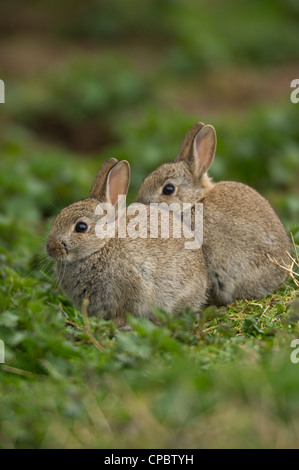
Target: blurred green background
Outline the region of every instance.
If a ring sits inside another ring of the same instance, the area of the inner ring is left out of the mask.
[[[6,83],[6,103],[1,106],[1,190],[2,212],[37,221],[57,212],[57,208],[86,195],[96,169],[104,159],[112,156],[129,161],[132,166],[131,198],[133,198],[143,178],[160,163],[174,158],[188,128],[198,120],[215,125],[218,136],[217,155],[210,174],[217,180],[229,179],[242,181],[251,185],[268,197],[287,224],[295,224],[299,218],[299,106],[290,101],[290,82],[299,76],[298,37],[299,7],[296,1],[221,0],[205,1],[152,0],[104,1],[13,1],[1,1],[0,32],[0,53],[1,77]]]
[[[0,104],[0,335],[5,342],[6,364],[10,369],[1,368],[0,447],[131,447],[155,446],[186,447],[290,447],[298,445],[298,371],[289,359],[290,334],[298,337],[298,304],[288,305],[297,295],[293,285],[284,286],[277,296],[257,304],[240,303],[223,311],[208,310],[194,333],[194,316],[163,320],[161,328],[133,319],[133,332],[116,334],[113,325],[97,320],[92,323],[96,336],[105,346],[100,355],[92,348],[82,330],[65,330],[63,310],[83,328],[81,316],[59,292],[45,254],[47,233],[54,216],[66,205],[87,195],[97,169],[106,158],[126,159],[131,163],[132,175],[129,199],[133,201],[142,179],[160,164],[175,158],[187,129],[197,121],[214,124],[218,138],[217,152],[210,174],[217,180],[237,180],[251,185],[268,198],[297,242],[299,238],[299,105],[291,102],[291,81],[299,76],[299,4],[297,0],[126,0],[71,0],[2,0],[0,7],[0,77],[5,83],[5,104]]]

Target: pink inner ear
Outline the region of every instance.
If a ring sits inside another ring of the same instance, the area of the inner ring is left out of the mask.
[[[119,195],[126,195],[128,190],[129,181],[130,173],[128,165],[124,162],[119,162],[116,166],[112,168],[108,176],[107,193],[107,199],[113,206],[117,203]]]
[[[193,141],[196,135],[205,124],[201,122],[198,122],[192,126],[188,131],[184,139],[179,152],[175,160],[176,161],[178,161],[186,159],[189,155],[192,148]]]
[[[216,137],[214,129],[212,126],[205,126],[197,134],[194,140],[193,148],[194,156],[195,172],[196,176],[200,176],[206,172],[209,168],[212,163],[214,157],[216,146]]]

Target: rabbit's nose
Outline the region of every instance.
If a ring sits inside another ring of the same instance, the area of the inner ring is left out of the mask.
[[[49,256],[54,257],[55,257],[56,249],[56,244],[53,240],[49,240],[47,243],[47,251],[49,255]]]
[[[67,251],[64,243],[63,242],[59,242],[51,239],[47,241],[47,251],[50,257],[51,256],[53,258],[62,258],[66,257],[67,253]]]

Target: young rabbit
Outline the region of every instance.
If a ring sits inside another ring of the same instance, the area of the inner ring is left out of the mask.
[[[253,189],[241,183],[226,181],[214,184],[206,174],[214,158],[216,146],[216,135],[214,127],[198,122],[188,132],[175,161],[163,164],[150,174],[143,182],[137,196],[137,201],[148,204],[165,202],[169,204],[175,202],[199,202],[203,203],[203,250],[207,266],[209,283],[208,294],[210,304],[225,305],[239,299],[261,298],[279,287],[286,280],[286,272],[270,260],[276,260],[281,263],[289,263],[286,252],[290,252],[290,243],[284,227],[268,202]]]
[[[60,282],[63,289],[77,308],[81,308],[84,299],[89,299],[88,312],[91,315],[103,313],[105,319],[111,318],[120,326],[125,326],[125,317],[128,312],[136,316],[143,316],[153,320],[152,307],[160,308],[169,313],[175,313],[187,307],[197,312],[206,301],[207,275],[202,249],[184,249],[185,237],[174,238],[170,232],[170,238],[130,237],[129,238],[127,229],[125,235],[119,221],[118,196],[127,194],[130,177],[129,162],[109,159],[100,167],[88,198],[74,203],[62,210],[56,219],[50,231],[47,246],[48,253],[56,262],[57,272],[63,274]],[[99,219],[99,203],[109,203],[115,210],[110,220],[116,225],[115,236],[98,237],[96,232]],[[145,218],[139,222],[146,225],[148,236],[150,217],[149,206],[145,206]],[[133,218],[125,211],[125,229]]]

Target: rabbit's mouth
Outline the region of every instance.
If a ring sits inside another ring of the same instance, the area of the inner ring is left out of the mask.
[[[57,241],[49,240],[47,244],[47,251],[50,257],[61,260],[66,260],[69,252],[68,248],[65,242],[61,241]]]

